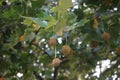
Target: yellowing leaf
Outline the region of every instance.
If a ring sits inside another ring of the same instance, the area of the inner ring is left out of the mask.
[[[59,9],[65,10],[72,6],[72,0],[59,0],[59,5],[57,5],[61,8]]]
[[[55,28],[56,32],[57,32],[65,28],[66,26],[66,17],[64,20],[64,18],[60,20],[59,21],[56,26]]]
[[[98,28],[98,24],[99,24],[97,20],[98,19],[94,19],[94,21],[93,28],[96,29]]]
[[[59,0],[59,4],[57,8],[57,9],[60,14],[63,14],[67,12],[67,9],[71,7],[72,5],[72,0]]]
[[[25,36],[23,35],[21,36],[20,37],[20,42],[23,42],[25,40]]]
[[[58,31],[57,34],[58,36],[62,36],[63,34],[62,30]]]
[[[29,26],[32,24],[32,20],[28,19],[27,17],[22,23],[23,24]]]
[[[54,12],[58,12],[62,14],[63,14],[68,11],[66,10],[72,6],[72,0],[59,0],[59,3],[57,7],[53,7],[52,10]]]
[[[32,25],[35,31],[36,31],[41,27],[39,26],[35,23],[32,24]]]

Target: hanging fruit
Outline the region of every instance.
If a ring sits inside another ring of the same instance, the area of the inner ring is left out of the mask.
[[[56,67],[60,65],[61,60],[59,58],[55,58],[52,60],[52,64]]]

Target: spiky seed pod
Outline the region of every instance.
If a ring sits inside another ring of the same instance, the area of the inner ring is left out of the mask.
[[[91,45],[92,48],[94,48],[98,47],[98,42],[96,41],[91,41],[90,45]]]
[[[110,37],[110,34],[108,32],[104,32],[101,37],[102,37],[102,39],[106,40],[104,41],[109,41]]]
[[[74,51],[71,49],[69,54],[65,56],[67,56],[69,58],[73,55]]]
[[[57,34],[58,36],[62,36],[63,34],[63,32],[62,31],[58,31]]]
[[[56,39],[52,38],[51,38],[48,43],[49,43],[50,46],[55,46],[57,43]]]
[[[118,53],[120,53],[120,47],[116,47],[118,48],[115,48],[115,51]]]
[[[52,60],[52,64],[56,67],[60,65],[61,60],[59,58],[55,58]]]
[[[62,53],[65,55],[69,55],[71,50],[70,46],[69,45],[66,45],[62,46]]]

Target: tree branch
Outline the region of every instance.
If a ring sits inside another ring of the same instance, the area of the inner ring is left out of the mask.
[[[37,45],[39,44],[32,44],[42,50],[44,53],[45,54],[52,60],[53,58],[49,55],[45,49],[43,49],[39,46]]]
[[[38,80],[45,80],[39,75],[38,75],[36,71],[33,71],[33,73]]]
[[[53,67],[55,68],[54,73],[53,80],[57,80],[57,78],[59,66],[57,67]]]
[[[54,68],[54,73],[53,80],[57,80],[58,72],[58,68],[59,70],[60,65],[65,63],[70,60],[66,58],[65,59],[63,58],[61,63],[58,67],[54,67],[55,69]]]

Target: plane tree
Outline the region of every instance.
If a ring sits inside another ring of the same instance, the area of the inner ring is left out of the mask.
[[[78,0],[1,0],[0,3],[0,80],[58,80],[81,80],[79,79],[86,80],[118,80],[120,76],[120,42],[119,44],[120,38],[120,1],[118,0]],[[107,61],[107,64],[102,62]]]

